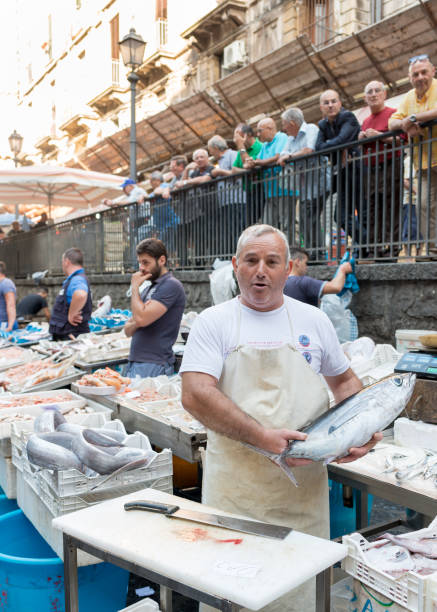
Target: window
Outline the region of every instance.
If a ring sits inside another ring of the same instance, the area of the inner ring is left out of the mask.
[[[299,24],[299,34],[307,34],[314,46],[319,47],[333,41],[338,34],[333,28],[333,4],[334,0],[306,0],[301,9]]]
[[[370,3],[370,24],[374,24],[382,20],[383,16],[383,11],[382,0],[371,0]]]

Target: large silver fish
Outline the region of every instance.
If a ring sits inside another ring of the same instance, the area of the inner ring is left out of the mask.
[[[301,430],[308,435],[305,441],[290,441],[288,448],[280,454],[274,454],[252,447],[250,447],[267,456],[282,468],[297,486],[297,483],[286,461],[290,458],[308,459],[327,463],[347,455],[351,447],[359,447],[367,443],[375,433],[383,430],[403,411],[413,392],[416,376],[410,373],[404,374],[394,374],[364,388],[359,392],[344,400],[322,415],[306,428]]]

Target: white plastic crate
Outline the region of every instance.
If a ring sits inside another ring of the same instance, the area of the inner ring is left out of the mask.
[[[3,489],[4,493],[8,499],[14,499],[17,497],[16,480],[16,469],[12,462],[11,458],[7,458],[0,456],[0,487]]]
[[[437,612],[437,574],[432,574],[434,575],[429,576],[426,582],[426,588],[425,605],[424,612]]]
[[[86,477],[81,473],[74,469],[60,471],[42,470],[36,473],[37,479],[45,481],[49,485],[56,496],[62,498],[90,493],[91,489],[104,480],[107,476]],[[146,481],[157,479],[163,476],[172,476],[172,454],[169,449],[165,449],[159,453],[148,467],[142,467],[132,470],[124,472],[110,479],[96,490],[103,491],[108,489],[119,488],[138,483],[143,483]]]
[[[412,612],[437,612],[436,600],[432,601],[431,597],[437,598],[437,583],[434,587],[434,594],[428,592],[433,589],[429,586],[430,579],[437,580],[436,574],[429,576],[423,576],[411,571],[397,579],[370,565],[367,561],[364,554],[370,544],[364,537],[357,533],[342,537],[342,542],[347,545],[348,554],[342,562],[342,569],[366,585]]]
[[[153,488],[168,493],[173,493],[173,482],[172,475],[164,476],[154,479],[145,479],[140,482],[134,482],[130,484],[116,488],[106,489],[100,492],[98,490],[94,493],[89,493],[78,496],[74,496],[59,498],[46,482],[41,479],[36,481],[30,473],[25,470],[23,472],[24,480],[30,484],[35,488],[35,482],[38,489],[40,498],[54,517],[60,516],[95,504],[106,500],[125,495],[147,488]]]

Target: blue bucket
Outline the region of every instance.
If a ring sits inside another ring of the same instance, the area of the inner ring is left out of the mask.
[[[356,531],[356,511],[358,500],[358,491],[352,488],[353,496],[353,507],[346,507],[343,503],[343,485],[335,481],[329,480],[330,527],[330,538],[334,539],[339,537]],[[373,496],[368,494],[368,519],[370,522],[370,516],[373,503]]]
[[[64,596],[64,580],[63,563],[27,519],[20,509],[0,516],[0,611],[5,612],[65,612]],[[79,604],[79,612],[94,612],[98,610],[113,612],[125,607],[129,575],[127,571],[108,563],[102,563],[78,568]]]
[[[8,499],[1,488],[0,489],[0,515],[6,514],[18,509],[18,506],[16,502],[16,499]]]

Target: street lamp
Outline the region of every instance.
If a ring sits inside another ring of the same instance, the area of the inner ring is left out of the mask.
[[[18,156],[22,148],[23,138],[15,129],[12,134],[8,138],[10,149],[14,156],[14,162],[16,168],[18,165]]]
[[[130,83],[131,95],[131,117],[130,140],[130,177],[136,182],[136,133],[135,110],[136,85],[139,79],[135,71],[143,63],[143,59],[146,43],[139,34],[136,33],[134,28],[131,28],[129,32],[119,43],[121,53],[124,65],[128,67],[131,71],[127,78]]]
[[[18,156],[22,149],[23,137],[14,129],[13,133],[8,137],[9,145],[10,145],[10,149],[14,156],[14,160],[15,168],[17,168],[18,164]],[[18,220],[19,216],[19,206],[17,202],[15,205],[15,219]]]

